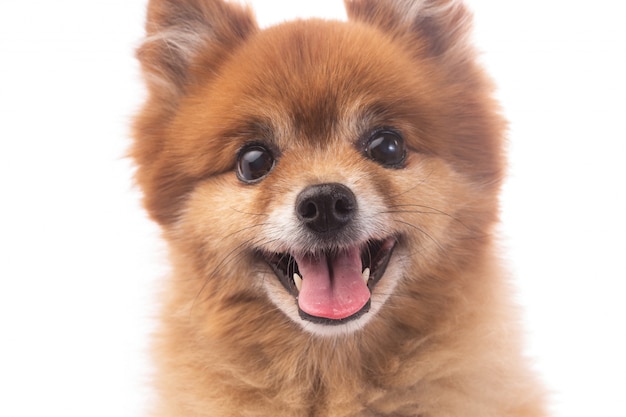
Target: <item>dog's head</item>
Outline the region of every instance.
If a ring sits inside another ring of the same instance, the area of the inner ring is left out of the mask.
[[[189,302],[228,305],[239,315],[266,315],[276,307],[304,329],[317,334],[337,334],[362,328],[386,303],[399,307],[435,286],[431,282],[467,267],[481,252],[495,218],[497,192],[502,174],[501,139],[504,125],[491,98],[491,88],[477,64],[467,37],[470,15],[461,3],[453,0],[346,0],[349,21],[296,21],[259,31],[250,12],[234,3],[212,0],[151,0],[145,41],[138,52],[151,95],[136,122],[134,154],[148,212],[163,226],[179,266],[194,277],[179,284],[188,287]]]

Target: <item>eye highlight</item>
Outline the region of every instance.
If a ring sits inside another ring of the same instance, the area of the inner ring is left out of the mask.
[[[366,143],[364,151],[365,155],[370,159],[388,168],[401,168],[406,156],[406,150],[404,141],[401,135],[391,130],[378,130],[372,134]]]
[[[243,147],[238,154],[237,165],[236,169],[238,178],[245,183],[254,183],[259,181],[269,174],[275,164],[275,159],[271,151],[263,145],[259,144],[251,144]]]

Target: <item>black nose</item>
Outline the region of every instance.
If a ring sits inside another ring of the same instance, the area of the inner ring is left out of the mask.
[[[325,233],[335,231],[341,229],[352,221],[356,212],[357,206],[356,197],[352,191],[347,187],[341,184],[335,183],[313,185],[306,188],[299,194],[296,200],[296,212],[299,220],[311,230],[318,233]]]

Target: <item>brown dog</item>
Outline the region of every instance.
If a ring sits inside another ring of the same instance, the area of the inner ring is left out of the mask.
[[[287,23],[261,31],[247,8],[220,0],[150,0],[146,39],[138,52],[150,95],[135,124],[135,143],[132,153],[138,166],[137,179],[144,192],[146,209],[162,227],[170,250],[173,273],[168,282],[156,352],[160,398],[156,416],[304,416],[543,417],[543,394],[521,353],[516,318],[494,242],[494,226],[498,218],[498,194],[504,170],[503,139],[505,124],[491,95],[492,87],[468,42],[469,12],[455,0],[347,0],[349,22],[313,20]]]

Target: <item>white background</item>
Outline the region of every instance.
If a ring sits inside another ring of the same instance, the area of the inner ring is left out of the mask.
[[[123,156],[129,144],[129,123],[144,94],[133,52],[142,34],[145,0],[114,0],[95,2],[83,0],[0,0],[0,416],[119,416],[141,416],[149,400],[149,363],[147,355],[154,291],[166,269],[156,227],[146,219],[131,183],[131,163]],[[530,354],[536,358],[536,366],[553,392],[554,417],[626,417],[626,195],[626,26],[620,1],[534,0],[517,1],[467,0],[476,15],[476,38],[487,66],[500,86],[499,94],[511,124],[510,140],[511,174],[503,196],[503,231],[505,252],[519,288],[519,299],[524,306]],[[262,25],[297,16],[344,17],[340,0],[307,2],[254,0]]]

